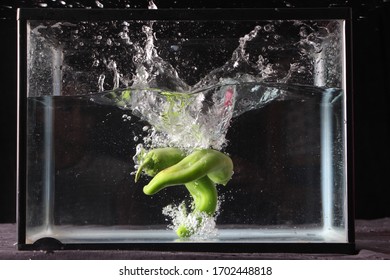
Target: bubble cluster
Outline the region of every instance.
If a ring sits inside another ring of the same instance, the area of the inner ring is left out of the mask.
[[[219,205],[217,206],[217,210],[215,216],[210,216],[205,213],[193,212],[188,213],[188,212],[185,200],[178,205],[170,204],[163,208],[162,214],[166,216],[166,221],[171,222],[171,224],[167,227],[175,231],[181,226],[183,225],[194,233],[188,238],[193,241],[209,240],[218,237],[218,230],[216,226],[216,221],[219,211]]]

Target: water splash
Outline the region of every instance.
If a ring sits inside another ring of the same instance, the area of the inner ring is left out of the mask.
[[[248,111],[258,109],[276,100],[295,98],[297,94],[291,92],[291,85],[331,86],[335,87],[340,86],[339,75],[340,69],[328,70],[324,65],[324,61],[330,61],[339,54],[335,51],[339,45],[337,32],[331,32],[329,29],[338,30],[327,23],[317,22],[292,21],[261,21],[249,26],[249,32],[238,35],[237,46],[220,66],[210,63],[212,69],[202,76],[195,78],[196,83],[187,84],[188,77],[183,74],[188,67],[191,60],[179,57],[181,51],[187,43],[189,35],[180,29],[182,22],[130,21],[62,23],[56,22],[46,26],[40,25],[32,28],[32,33],[44,43],[49,39],[53,44],[61,46],[63,38],[71,38],[64,49],[76,49],[74,61],[80,61],[80,65],[66,65],[67,77],[75,76],[63,88],[74,86],[74,93],[81,94],[74,85],[83,84],[87,81],[92,81],[97,88],[90,91],[97,92],[91,96],[95,101],[127,110],[152,125],[141,138],[146,149],[168,146],[175,146],[189,151],[196,148],[213,148],[222,151],[228,144],[225,137],[232,119]],[[92,74],[78,83],[81,64],[93,67]],[[157,40],[156,32],[164,34],[171,28],[176,28],[177,37],[172,39],[171,32],[168,40],[164,38]],[[92,52],[92,59],[85,64],[85,52]],[[153,1],[148,1],[148,9],[158,8]],[[201,23],[191,23],[194,28],[205,28]],[[195,65],[190,67],[201,68]]]
[[[134,74],[130,80],[120,73],[116,60],[112,58],[105,65],[111,72],[113,89],[120,88],[122,84],[129,88],[130,98],[114,103],[106,102],[109,104],[132,110],[133,114],[150,123],[152,128],[143,138],[145,149],[168,146],[174,146],[190,151],[195,148],[213,148],[221,151],[227,144],[225,137],[232,119],[248,111],[260,108],[275,100],[290,98],[296,98],[296,94],[291,94],[291,86],[292,82],[313,83],[313,66],[309,62],[318,54],[322,54],[320,46],[332,36],[324,27],[315,27],[299,21],[289,21],[288,26],[296,32],[296,38],[287,40],[285,36],[279,29],[283,30],[285,23],[275,22],[257,25],[249,32],[240,37],[230,59],[221,66],[212,70],[191,87],[179,75],[174,66],[160,56],[156,46],[155,22],[142,22],[141,30],[142,44],[130,39],[129,23],[124,21],[118,36],[126,42],[133,51],[131,60],[134,67]],[[273,55],[282,53],[282,57],[291,55],[291,49],[295,49],[294,59],[286,58],[288,63],[275,62]],[[99,77],[99,91],[105,90],[101,85],[104,80]],[[121,97],[121,91],[118,91],[116,100]],[[253,54],[255,44],[257,53]],[[259,44],[264,46],[258,50]],[[154,7],[151,2],[149,7]]]
[[[153,24],[152,22],[148,25],[142,25],[142,31],[145,35],[144,48],[138,48],[133,60],[135,64],[135,75],[132,86],[134,88],[157,88],[180,92],[185,92],[190,90],[190,88],[184,81],[180,79],[176,69],[168,62],[161,58],[158,54],[154,44],[155,36],[153,29]]]
[[[228,61],[222,66],[213,70],[204,77],[197,83],[192,87],[193,91],[204,88],[212,84],[216,84],[220,82],[225,79],[229,79],[233,80],[237,82],[249,82],[257,80],[255,77],[259,70],[254,64],[250,62],[249,55],[246,51],[246,47],[248,43],[257,37],[258,33],[262,26],[255,26],[255,28],[247,34],[240,38],[238,47],[235,49],[230,60]]]
[[[191,86],[179,74],[179,70],[187,64],[173,64],[175,60],[167,60],[162,57],[164,46],[171,50],[172,44],[155,46],[157,41],[155,31],[157,25],[159,33],[164,31],[164,25],[146,21],[134,22],[111,22],[49,23],[49,26],[36,26],[31,30],[44,45],[46,39],[53,41],[53,34],[58,34],[58,40],[53,43],[61,46],[63,36],[71,38],[69,44],[76,44],[75,60],[85,61],[85,51],[92,53],[91,61],[84,65],[92,65],[93,73],[99,73],[95,78],[86,77],[78,82],[81,65],[66,65],[67,77],[76,77],[65,81],[64,88],[82,84],[89,80],[96,83],[96,90],[102,93],[101,99],[95,96],[94,100],[128,110],[132,110],[134,114],[147,121],[154,127],[145,138],[145,147],[176,146],[186,149],[211,147],[220,150],[226,146],[225,136],[232,118],[265,105],[274,100],[285,98],[284,85],[294,83],[309,84],[316,80],[324,82],[331,81],[331,74],[324,79],[321,74],[312,74],[318,72],[313,64],[313,59],[320,65],[327,57],[322,50],[324,41],[332,44],[331,39],[335,37],[325,26],[314,26],[298,21],[279,22],[275,21],[256,25],[247,33],[240,36],[230,58],[219,67],[215,67]],[[117,91],[118,97],[103,102],[106,90],[112,90],[130,88],[131,96],[125,100],[121,99],[121,92]],[[181,42],[178,37],[175,43],[177,53],[181,50]],[[79,42],[91,42],[95,45],[82,46]],[[149,7],[156,8],[151,1]],[[66,45],[66,49],[72,49],[71,45]],[[81,93],[75,88],[74,93]],[[107,32],[113,29],[117,32]],[[294,32],[295,37],[289,34]]]

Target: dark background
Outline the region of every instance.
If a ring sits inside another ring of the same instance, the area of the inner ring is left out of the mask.
[[[389,119],[390,67],[390,0],[373,1],[273,1],[269,0],[263,1],[244,0],[232,2],[213,0],[204,1],[172,0],[155,0],[156,5],[160,8],[221,8],[225,7],[246,8],[250,7],[265,8],[326,7],[351,7],[353,12],[353,79],[354,113],[355,189],[356,219],[371,219],[385,217],[390,217],[390,185],[388,179],[390,173],[389,166]],[[0,223],[14,223],[16,219],[16,93],[17,86],[16,79],[16,56],[17,52],[16,39],[16,8],[21,7],[41,7],[47,4],[48,8],[72,8],[89,7],[98,9],[101,3],[105,8],[147,8],[147,0],[89,1],[64,1],[40,0],[30,1],[0,0],[0,42],[1,46],[0,59],[0,115],[1,127],[0,210]]]

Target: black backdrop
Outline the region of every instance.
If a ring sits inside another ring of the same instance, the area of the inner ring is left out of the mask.
[[[389,165],[389,107],[390,79],[390,0],[373,1],[321,1],[317,0],[301,1],[277,1],[266,0],[262,1],[242,0],[231,3],[227,1],[211,0],[204,1],[174,0],[154,0],[159,8],[201,8],[246,7],[270,8],[285,7],[289,8],[298,7],[328,7],[347,6],[353,8],[353,56],[355,141],[356,218],[363,219],[370,219],[390,216],[390,184],[388,180],[390,174]],[[1,47],[0,58],[0,92],[1,150],[0,159],[1,163],[0,174],[0,223],[12,223],[16,221],[16,175],[16,64],[16,8],[23,7],[74,8],[83,7],[98,8],[102,6],[106,8],[146,8],[149,0],[77,1],[37,0],[33,1],[11,0],[0,0],[0,40]]]

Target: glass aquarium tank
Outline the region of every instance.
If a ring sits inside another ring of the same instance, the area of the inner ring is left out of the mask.
[[[19,9],[18,14],[19,45],[18,200],[19,249],[110,248],[215,251],[350,251],[354,248],[352,180],[351,96],[349,60],[350,10],[341,8],[323,9],[161,9],[151,5],[150,9]]]

